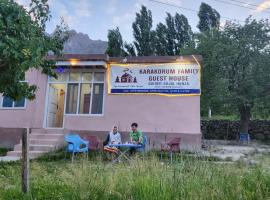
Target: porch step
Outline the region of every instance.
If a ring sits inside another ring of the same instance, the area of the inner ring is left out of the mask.
[[[48,132],[47,133],[47,129],[43,130],[44,129],[32,129],[31,133],[29,135],[29,157],[31,158],[35,158],[40,156],[48,152],[56,150],[64,146],[64,131],[62,130],[55,130],[53,129]],[[11,151],[7,153],[8,156],[21,157],[22,153],[22,141],[20,141],[20,143],[15,145],[14,147],[14,151]]]
[[[47,133],[31,133],[30,135],[29,133],[29,137],[30,141],[31,139],[35,139],[42,140],[40,139],[51,140],[57,140],[62,139],[64,138],[64,134],[53,134],[49,133],[51,134]]]
[[[39,145],[41,144],[35,145],[31,144],[29,145],[29,149],[30,153],[32,151],[51,151],[55,149],[55,145]],[[17,144],[16,146],[15,144],[14,151],[20,151],[22,150],[22,146],[21,144]]]
[[[55,145],[60,141],[57,139],[34,139],[30,138],[29,143],[30,141],[30,145],[38,145],[36,144],[43,145]],[[21,142],[20,143],[21,145]]]
[[[31,129],[32,134],[33,133],[48,134],[62,134],[64,133],[64,129],[59,129],[61,128],[57,129],[44,129],[38,128],[35,128]]]
[[[29,158],[36,158],[48,152],[44,151],[29,151]],[[7,153],[7,156],[17,157],[21,158],[22,156],[22,152],[20,151],[11,151]]]

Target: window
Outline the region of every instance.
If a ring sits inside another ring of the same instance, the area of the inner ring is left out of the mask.
[[[55,77],[50,77],[50,81],[53,82],[66,82],[67,80],[68,73],[57,73],[57,79],[53,78]]]
[[[92,106],[91,113],[94,114],[98,114],[102,113],[103,101],[103,86],[105,86],[101,83],[94,83],[93,93]]]
[[[80,114],[89,114],[90,108],[91,92],[91,87],[92,85],[90,84],[86,84],[85,83],[81,84],[80,98],[79,111]],[[99,112],[102,113],[102,112],[103,111]]]
[[[23,98],[17,101],[13,101],[11,98],[7,97],[3,96],[5,97],[2,97],[2,102],[0,106],[0,107],[5,108],[25,108],[26,101],[25,98]]]
[[[66,113],[72,114],[76,114],[77,113],[77,109],[78,93],[78,84],[68,84],[67,94],[66,107]]]
[[[104,89],[105,73],[100,71],[97,72],[85,70],[81,72],[74,71],[67,73],[64,75],[58,75],[58,80],[53,79],[49,79],[50,82],[60,81],[61,82],[65,82],[67,89],[65,114],[88,114],[99,115],[103,113],[103,107]]]

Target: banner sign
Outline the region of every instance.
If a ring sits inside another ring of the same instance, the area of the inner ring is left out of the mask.
[[[110,94],[133,94],[131,93],[154,94],[177,95],[179,96],[188,95],[200,95],[201,91],[200,86],[200,66],[195,63],[166,63],[162,64],[112,64],[109,66],[108,77],[109,85],[108,89]]]

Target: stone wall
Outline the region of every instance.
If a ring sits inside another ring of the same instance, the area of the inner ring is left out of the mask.
[[[201,123],[201,129],[203,136],[204,139],[225,140],[235,140],[239,138],[239,121],[221,120],[202,120]],[[270,140],[270,120],[254,120],[250,122],[249,132],[251,139],[261,140],[263,141]]]

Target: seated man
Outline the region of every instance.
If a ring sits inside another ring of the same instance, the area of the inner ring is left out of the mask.
[[[118,127],[116,126],[114,126],[112,132],[111,130],[107,137],[106,141],[102,144],[104,144],[104,151],[112,153],[118,153],[119,149],[115,147],[111,147],[108,145],[115,144],[119,144],[123,143],[121,141],[121,136],[119,132],[118,131]]]
[[[134,144],[143,144],[143,137],[142,132],[137,129],[138,128],[138,124],[136,123],[132,123],[131,126],[132,131],[130,133],[130,142]],[[130,151],[130,153],[134,153],[137,149],[135,148],[131,148]]]

